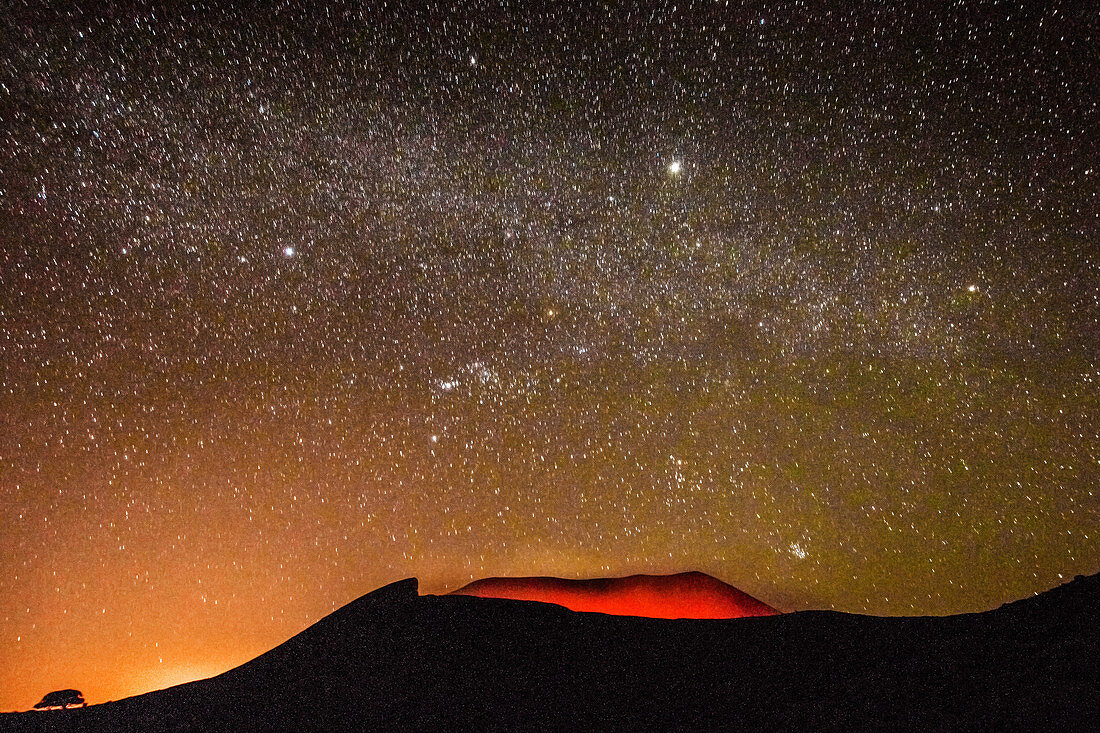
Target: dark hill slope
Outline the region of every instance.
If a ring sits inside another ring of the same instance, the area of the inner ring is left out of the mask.
[[[218,677],[87,709],[0,716],[0,731],[315,730],[507,730],[511,729],[712,730],[942,730],[1091,729],[1097,721],[1100,683],[1100,578],[1094,576],[987,613],[940,618],[877,618],[830,612],[809,612],[733,620],[661,620],[579,613],[544,603],[457,596],[417,596],[414,579],[393,584],[353,602],[266,654]]]

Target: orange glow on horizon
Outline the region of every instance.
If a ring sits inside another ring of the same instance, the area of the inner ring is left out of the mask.
[[[220,650],[212,655],[209,649],[196,644],[193,649],[175,649],[161,657],[114,655],[79,656],[68,650],[59,650],[52,656],[48,653],[36,663],[30,674],[15,674],[17,669],[0,670],[0,686],[4,691],[5,704],[0,712],[29,710],[44,694],[57,689],[75,688],[81,691],[88,705],[92,705],[115,701],[218,675],[261,654],[265,649],[240,648],[232,651]],[[55,660],[64,653],[65,665],[57,665]]]
[[[233,663],[229,665],[209,663],[205,664],[185,664],[169,668],[149,670],[145,676],[143,686],[147,691],[160,690],[198,680],[207,679],[220,674],[238,665]]]
[[[777,610],[735,588],[702,573],[683,573],[669,576],[654,576],[638,575],[616,579],[568,580],[557,578],[493,578],[474,582],[453,593],[457,595],[536,601],[560,605],[575,611],[658,618],[722,619],[777,615]]]

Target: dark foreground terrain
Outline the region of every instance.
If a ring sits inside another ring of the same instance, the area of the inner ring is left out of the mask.
[[[577,613],[549,604],[459,596],[418,596],[415,579],[392,584],[351,603],[270,652],[217,677],[86,709],[0,715],[0,731],[446,730],[570,729],[581,730],[1095,730],[1100,724],[1100,576],[1091,576],[986,613],[939,618],[881,618],[813,611],[734,620],[662,620]]]

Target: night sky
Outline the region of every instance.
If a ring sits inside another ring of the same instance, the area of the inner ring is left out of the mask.
[[[385,581],[418,575],[422,592],[442,592],[487,575],[603,576],[701,569],[783,610],[824,608],[880,614],[940,614],[987,609],[1100,568],[1100,110],[1097,8],[1078,2],[901,3],[678,3],[640,9],[490,2],[412,10],[382,3],[298,4],[248,15],[179,5],[170,13],[127,2],[117,13],[54,15],[35,2],[5,12],[0,47],[0,709],[26,709],[52,688],[78,687],[93,703],[212,674],[247,660]]]

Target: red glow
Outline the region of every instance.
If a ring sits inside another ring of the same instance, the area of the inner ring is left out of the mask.
[[[575,611],[598,612],[607,614],[659,618],[721,619],[777,615],[777,610],[731,586],[703,573],[690,572],[665,576],[636,575],[624,578],[583,580],[569,580],[549,577],[493,578],[476,581],[454,592],[459,595],[536,601],[560,605]]]

